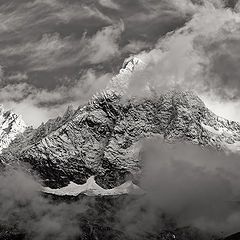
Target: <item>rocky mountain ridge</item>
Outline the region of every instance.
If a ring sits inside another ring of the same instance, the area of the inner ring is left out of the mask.
[[[132,71],[142,71],[144,65],[139,59],[131,59],[123,65],[124,69],[112,80],[106,90],[96,95],[85,105],[74,111],[71,107],[62,118],[57,118],[42,125],[36,130],[31,131],[15,140],[1,156],[3,162],[10,158],[14,162],[19,161],[28,163],[42,177],[46,186],[54,188],[67,186],[71,182],[78,184],[84,184],[91,176],[95,176],[96,183],[105,189],[117,187],[128,180],[135,180],[142,169],[141,152],[143,144],[146,139],[156,138],[168,143],[179,142],[187,142],[219,150],[224,149],[228,151],[238,151],[240,144],[240,124],[217,116],[207,108],[200,98],[190,91],[182,91],[174,89],[159,93],[152,93],[142,97],[123,97],[124,90],[131,79]],[[13,152],[9,158],[10,148]]]

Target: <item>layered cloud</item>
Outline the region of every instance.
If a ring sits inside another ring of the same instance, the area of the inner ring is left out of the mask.
[[[130,92],[138,92],[147,79],[155,87],[159,89],[171,86],[180,86],[197,91],[217,113],[236,120],[240,120],[234,113],[229,116],[229,103],[235,102],[230,106],[238,106],[239,90],[238,69],[239,13],[238,14],[239,4],[236,0],[181,0],[160,1],[156,0],[146,1],[141,0],[123,1],[110,0],[72,1],[53,0],[33,1],[24,0],[19,2],[12,1],[0,4],[1,13],[0,17],[1,23],[0,27],[1,39],[0,44],[1,84],[1,101],[12,108],[21,110],[22,115],[29,115],[27,108],[21,106],[33,106],[35,111],[44,111],[44,117],[38,119],[44,120],[48,117],[56,115],[51,109],[63,108],[68,104],[76,101],[67,96],[73,88],[78,89],[79,95],[83,96],[82,86],[76,86],[77,78],[87,82],[86,72],[94,73],[94,86],[98,86],[98,76],[109,79],[110,73],[117,72],[122,63],[124,58],[135,53],[147,63],[147,69],[132,81]],[[38,97],[40,93],[48,94],[48,100],[44,102]],[[225,111],[220,112],[220,106],[225,106]],[[82,99],[74,93],[75,99]],[[39,123],[32,122],[35,126]],[[91,97],[87,92],[86,96]],[[210,98],[211,93],[214,97]],[[234,108],[231,112],[235,112]]]
[[[59,68],[84,63],[97,63],[106,61],[113,57],[118,55],[119,51],[117,42],[124,28],[122,24],[115,25],[106,27],[96,33],[93,37],[89,38],[85,35],[80,39],[75,39],[71,37],[61,37],[59,33],[47,34],[43,34],[39,40],[13,46],[10,46],[0,50],[0,55],[10,58],[16,58],[21,57],[21,65],[24,65],[25,70],[36,71],[44,70],[48,71]]]

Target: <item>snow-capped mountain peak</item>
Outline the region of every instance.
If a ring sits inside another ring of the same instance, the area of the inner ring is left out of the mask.
[[[143,69],[145,67],[145,63],[139,58],[135,57],[130,57],[126,59],[125,59],[121,69],[120,72],[120,73],[126,71],[128,71],[133,72],[134,70]]]
[[[146,66],[146,64],[140,59],[136,57],[128,57],[124,62],[121,69],[120,68],[119,74],[118,74],[114,77],[112,79],[109,83],[106,89],[106,92],[112,92],[116,93],[120,95],[124,95],[124,94],[128,88],[129,84],[130,84],[133,73],[144,70]]]
[[[9,145],[15,138],[19,133],[23,133],[27,127],[27,126],[22,119],[22,117],[16,114],[11,111],[5,111],[2,105],[0,105],[0,151],[1,153],[2,149],[7,148]]]

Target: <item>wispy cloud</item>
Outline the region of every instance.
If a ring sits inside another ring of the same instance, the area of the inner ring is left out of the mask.
[[[23,81],[28,80],[28,76],[27,73],[17,72],[12,74],[8,76],[7,75],[7,79],[10,81],[14,81],[18,82],[19,81]]]
[[[150,48],[151,46],[151,44],[147,42],[138,40],[131,40],[128,42],[129,43],[125,45],[123,49],[123,52],[132,53],[138,53],[145,49]]]
[[[101,5],[108,8],[115,9],[119,9],[120,8],[120,4],[119,6],[115,1],[111,0],[98,0]]]
[[[27,30],[27,28],[39,25],[41,26],[45,23],[50,23],[50,24],[54,21],[55,24],[61,22],[68,22],[72,20],[81,20],[94,18],[100,20],[110,23],[112,22],[110,18],[100,12],[94,5],[90,6],[82,3],[73,2],[71,4],[65,1],[59,0],[60,1],[54,0],[51,1],[47,0],[40,1],[38,0],[32,1],[28,1],[24,0],[24,1],[17,3],[11,1],[0,6],[1,13],[0,18],[1,22],[0,27],[0,32],[8,31],[12,31]]]
[[[222,86],[235,96],[238,88],[238,56],[234,47],[238,40],[238,30],[234,22],[237,14],[223,8],[224,4],[222,0],[168,0],[160,1],[156,0],[110,1],[82,1],[44,0],[24,0],[20,2],[12,1],[0,5],[0,31],[1,35],[0,46],[0,62],[4,67],[5,74],[1,75],[1,94],[7,98],[0,97],[3,102],[15,109],[22,103],[27,103],[35,107],[43,105],[40,96],[48,98],[48,102],[62,104],[63,108],[70,101],[67,97],[60,98],[64,92],[70,93],[77,82],[78,76],[88,68],[98,77],[100,71],[104,77],[106,71],[110,71],[113,63],[113,69],[121,65],[123,58],[133,53],[137,54],[143,50],[153,49],[149,52],[143,52],[139,55],[151,63],[143,75],[138,77],[136,83],[137,87],[141,87],[141,78],[152,80],[152,84],[180,82],[184,79],[184,83],[188,82],[195,83],[194,88],[204,82],[203,86],[208,87],[214,82],[205,80],[207,75],[215,76],[215,83],[219,83],[218,90]],[[200,72],[205,82],[196,77],[195,81],[187,81]],[[16,98],[7,97],[14,89]],[[234,26],[234,30],[230,31],[223,25]],[[229,65],[228,71],[220,64],[225,60],[225,66]],[[226,73],[230,84],[225,86]],[[65,83],[62,76],[66,76],[68,84]],[[85,87],[79,85],[76,89],[80,90]],[[218,46],[222,50],[220,55],[218,51]],[[29,88],[34,93],[31,96]],[[51,116],[57,115],[51,111]],[[47,118],[45,113],[43,119]],[[231,25],[227,24],[230,20]],[[163,37],[167,32],[167,36]]]
[[[13,58],[17,57],[21,57],[21,64],[25,63],[25,67],[29,71],[50,70],[71,65],[79,65],[86,62],[95,63],[103,62],[117,55],[119,51],[118,41],[124,28],[122,24],[117,24],[119,25],[109,26],[104,28],[96,33],[93,37],[89,38],[84,35],[81,39],[76,39],[70,36],[66,37],[61,37],[59,33],[47,34],[43,34],[40,40],[28,42],[25,44],[20,44],[0,50],[0,56],[11,57]]]

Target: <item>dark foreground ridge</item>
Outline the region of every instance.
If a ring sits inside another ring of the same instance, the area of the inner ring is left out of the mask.
[[[216,240],[223,240],[216,236],[206,233],[200,231],[191,227],[176,228],[173,220],[167,218],[164,214],[159,216],[158,222],[147,231],[143,228],[139,228],[136,232],[132,232],[131,227],[129,229],[117,221],[118,216],[117,215],[119,209],[124,209],[128,204],[132,203],[137,204],[139,199],[135,197],[124,196],[114,197],[88,197],[84,196],[72,197],[62,197],[46,195],[46,197],[51,200],[56,204],[62,202],[69,203],[86,200],[89,204],[89,208],[83,215],[79,217],[78,222],[81,232],[80,236],[75,239],[78,240],[150,240]],[[0,225],[0,240],[28,240],[29,236],[23,232],[12,226],[8,227],[5,225]],[[226,240],[237,240],[240,238],[226,238]],[[163,219],[165,224],[164,226],[162,225]],[[144,213],[144,208],[142,210]]]

